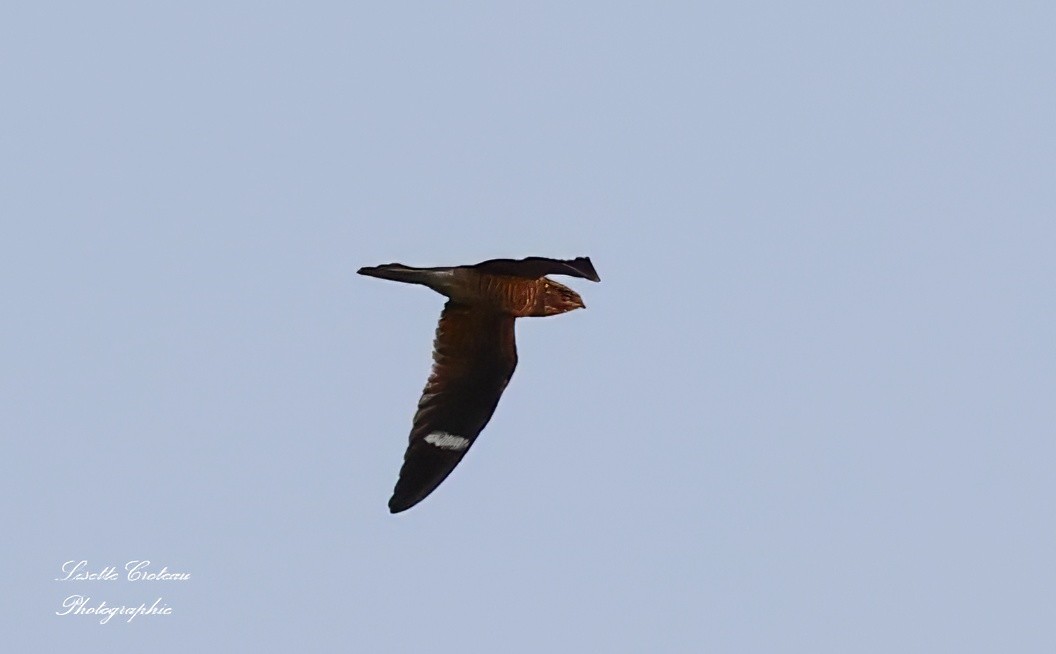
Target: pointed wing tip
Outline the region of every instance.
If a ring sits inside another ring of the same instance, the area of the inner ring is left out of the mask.
[[[420,502],[422,498],[413,498],[401,497],[395,494],[389,499],[388,507],[390,514],[396,514],[408,510]]]
[[[594,282],[600,282],[601,280],[592,263],[589,257],[585,256],[576,258],[574,261],[577,270],[582,274],[584,278]]]

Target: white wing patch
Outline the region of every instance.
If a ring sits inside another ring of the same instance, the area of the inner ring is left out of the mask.
[[[469,439],[456,435],[441,431],[434,431],[425,436],[424,441],[439,448],[454,451],[461,451],[467,449],[470,443]]]

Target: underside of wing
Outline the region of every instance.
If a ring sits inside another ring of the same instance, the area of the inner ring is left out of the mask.
[[[601,280],[588,257],[580,257],[570,260],[560,260],[541,257],[529,257],[521,260],[507,259],[496,259],[483,262],[470,267],[489,274],[521,277],[537,279],[549,275],[565,275],[583,278],[597,282]]]
[[[516,366],[516,353],[513,317],[486,311],[449,301],[442,312],[434,344],[434,365],[415,414],[409,444],[389,508],[394,513],[408,509],[426,497],[451,473],[488,422]]]

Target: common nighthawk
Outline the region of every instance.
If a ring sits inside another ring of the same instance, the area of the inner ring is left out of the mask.
[[[575,291],[546,277],[559,274],[601,281],[588,257],[565,260],[531,257],[522,260],[496,259],[469,266],[417,268],[395,263],[360,269],[357,273],[389,280],[424,285],[449,298],[441,314],[434,343],[433,368],[418,405],[399,478],[388,506],[392,513],[404,511],[427,497],[456,467],[490,419],[517,363],[514,329],[515,318],[556,315],[586,306]]]

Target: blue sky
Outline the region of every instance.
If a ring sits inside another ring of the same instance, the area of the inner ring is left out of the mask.
[[[8,445],[2,468],[9,605],[0,618],[13,651],[429,651],[1042,652],[1056,647],[1056,529],[1053,513],[1056,157],[1053,9],[1041,3],[582,3],[352,4],[348,3],[7,3],[0,11],[0,206],[6,220],[0,245],[5,301],[0,426]],[[519,367],[489,427],[450,479],[417,508],[394,517],[386,509],[429,362],[441,296],[354,275],[362,264],[444,265],[526,255],[592,257],[603,283],[570,280],[589,308],[556,318],[518,321]],[[54,581],[66,560],[87,560],[94,570],[139,559],[192,575],[188,581]],[[164,599],[174,613],[100,625],[90,616],[55,616],[65,597],[78,592],[117,606]]]

